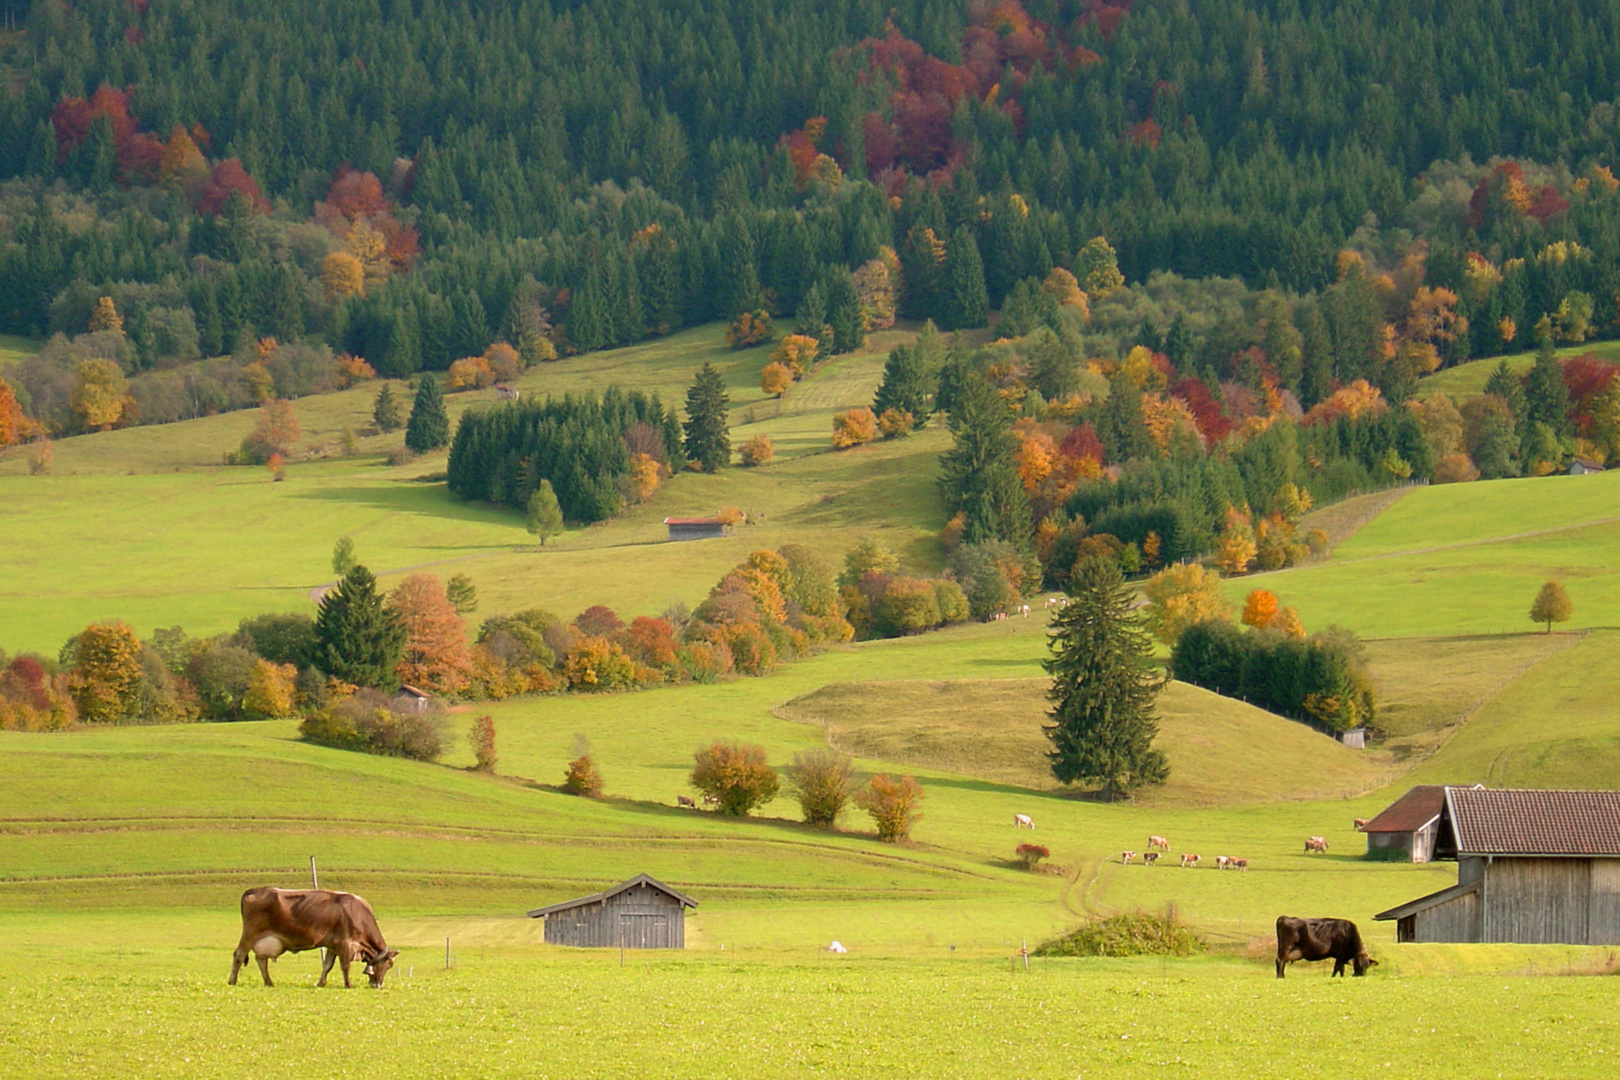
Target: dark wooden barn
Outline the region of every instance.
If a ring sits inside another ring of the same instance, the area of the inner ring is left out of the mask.
[[[684,909],[698,906],[696,901],[644,874],[639,875],[606,891],[527,912],[530,918],[544,918],[544,940],[549,944],[583,947],[684,948]]]
[[[726,525],[717,518],[667,518],[663,520],[668,530],[667,540],[680,541],[724,537],[726,533]]]
[[[1396,921],[1398,942],[1457,942],[1620,945],[1620,791],[1499,790],[1446,787],[1432,854],[1436,860],[1458,861],[1458,884],[1376,915],[1375,919]]]
[[[1444,807],[1446,787],[1440,785],[1424,785],[1413,788],[1362,827],[1367,839],[1369,857],[1424,863],[1431,861],[1440,819]]]

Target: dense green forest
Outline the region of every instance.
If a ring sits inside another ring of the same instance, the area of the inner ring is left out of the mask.
[[[1059,266],[1073,271],[1090,303],[1074,347],[1087,356],[1121,357],[1137,344],[1168,356],[1181,376],[1286,389],[1307,409],[1359,378],[1400,402],[1422,373],[1463,358],[1611,334],[1620,329],[1620,200],[1610,168],[1620,147],[1620,3],[1451,4],[1389,0],[835,1],[807,6],[770,0],[254,3],[237,0],[4,0],[0,21],[0,332],[64,337],[9,375],[22,408],[54,432],[169,419],[252,404],[267,388],[240,371],[258,359],[283,397],[328,388],[332,353],[351,353],[389,377],[443,368],[505,339],[533,363],[763,308],[847,349],[887,295],[903,317],[932,318],[944,329],[976,326]],[[75,381],[90,358],[114,359],[127,383],[129,409],[74,409]],[[237,352],[236,366],[194,362]]]

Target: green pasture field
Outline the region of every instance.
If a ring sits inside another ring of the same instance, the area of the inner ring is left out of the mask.
[[[0,735],[0,1067],[7,1075],[212,1076],[299,1066],[315,1075],[532,1076],[1132,1076],[1171,1071],[1197,1076],[1612,1075],[1613,1007],[1613,949],[1398,945],[1372,914],[1453,883],[1455,867],[1367,862],[1351,820],[1373,815],[1413,782],[1620,787],[1620,629],[1615,626],[1620,483],[1608,475],[1425,488],[1345,506],[1325,524],[1339,542],[1327,561],[1228,584],[1233,599],[1264,586],[1298,608],[1309,630],[1337,622],[1362,633],[1384,711],[1385,743],[1358,754],[1300,725],[1177,683],[1161,698],[1161,743],[1174,766],[1170,785],[1130,802],[1102,803],[1056,788],[1041,766],[1043,615],[826,650],[767,677],[618,695],[534,697],[458,708],[442,765],[374,758],[302,744],[293,721]],[[565,360],[525,375],[525,393],[576,392],[616,381],[680,397],[704,357],[725,371],[733,392],[733,441],[770,433],[781,457],[769,468],[677,477],[645,505],[536,549],[515,515],[453,502],[436,481],[443,454],[387,467],[400,436],[364,436],[355,458],[337,452],[342,430],[367,425],[374,385],[298,403],[308,451],[283,481],[215,464],[252,424],[251,413],[59,441],[54,474],[31,478],[16,451],[0,456],[0,648],[52,651],[94,617],[213,633],[256,611],[306,609],[342,534],[388,585],[415,566],[473,577],[484,615],[538,604],[567,616],[600,601],[628,616],[696,600],[751,549],[801,541],[836,558],[862,534],[877,533],[919,571],[939,567],[938,429],[838,454],[826,448],[833,412],[869,402],[890,339],[831,363],[777,402],[756,390],[767,349],[732,353],[713,326],[640,347]],[[859,771],[915,774],[928,792],[911,843],[879,844],[857,810],[834,833],[806,827],[787,793],[741,822],[679,807],[694,749],[718,737],[762,744],[775,766],[829,742],[853,752]],[[305,883],[312,854],[324,885],[365,894],[402,957],[384,993],[313,991],[314,956],[283,958],[276,989],[224,986],[242,889]],[[526,910],[600,889],[643,871],[697,897],[684,954],[647,956],[548,948]],[[1215,946],[1197,960],[1037,960],[1014,967],[1017,951],[1098,915],[1169,906]],[[1381,962],[1369,979],[1327,981],[1321,964],[1271,976],[1271,926],[1279,914],[1353,917]],[[727,540],[668,545],[660,521],[734,505],[754,518]],[[1549,637],[1527,621],[1530,599],[1546,576],[1564,579],[1576,619]],[[585,801],[558,791],[566,763],[587,746],[606,780],[605,798]],[[482,713],[497,723],[498,776],[477,775],[461,732]],[[1170,866],[1121,865],[1153,833],[1171,838]],[[1031,840],[1052,850],[1043,873],[1020,869],[1013,848]],[[1217,854],[1248,858],[1245,873],[1210,870]],[[1303,837],[1320,834],[1331,851],[1305,855]],[[1205,869],[1174,866],[1180,852],[1200,853]],[[453,411],[490,395],[450,395]]]
[[[219,456],[252,429],[252,411],[57,441],[53,474],[28,477],[22,449],[0,455],[0,490],[7,502],[0,538],[11,572],[0,578],[0,649],[51,652],[93,620],[120,618],[148,635],[155,626],[181,625],[196,635],[228,631],[243,617],[272,610],[312,610],[311,591],[331,580],[330,550],[340,535],[353,537],[359,557],[390,587],[412,570],[469,575],[480,592],[480,615],[541,605],[566,617],[603,602],[627,617],[658,612],[676,600],[692,605],[751,551],[809,539],[835,562],[863,535],[877,534],[918,571],[937,572],[945,555],[937,536],[945,516],[933,481],[948,434],[939,426],[906,438],[833,453],[828,442],[834,412],[870,402],[892,335],[876,335],[866,350],[829,362],[780,402],[763,398],[756,381],[769,349],[729,351],[708,328],[652,345],[566,360],[526,373],[526,391],[564,394],[630,382],[637,354],[651,373],[638,385],[678,402],[701,359],[713,359],[732,379],[734,445],[760,432],[773,436],[782,456],[770,467],[674,476],[652,498],[610,521],[571,531],[538,549],[516,513],[455,501],[432,475],[443,471],[443,452],[391,469],[379,456],[400,443],[400,434],[363,438],[361,456],[342,458],[336,441],[343,430],[368,424],[372,386],[298,402],[310,457],[287,468],[287,480],[276,484],[263,469],[218,467]],[[723,540],[668,544],[663,517],[711,515],[729,505],[748,512],[750,523]],[[490,395],[450,395],[452,409]]]
[[[1536,353],[1532,350],[1503,357],[1494,357],[1470,361],[1438,372],[1419,381],[1416,394],[1421,399],[1442,391],[1457,401],[1482,393],[1492,373],[1506,360],[1511,370],[1522,376],[1533,366]],[[1613,362],[1620,361],[1620,342],[1606,341],[1565,347],[1557,350],[1558,357],[1564,359],[1591,354],[1601,359]]]
[[[1620,619],[1620,473],[1582,477],[1555,477],[1435,486],[1413,490],[1333,552],[1331,559],[1282,571],[1230,579],[1224,587],[1239,604],[1250,589],[1266,588],[1297,609],[1308,631],[1336,622],[1364,636],[1437,636],[1510,634],[1533,628],[1527,616],[1536,592],[1547,579],[1561,579],[1574,603],[1573,618],[1560,629],[1616,627]]]
[[[1036,960],[1026,973],[1000,958],[935,955],[885,959],[800,955],[760,964],[719,954],[635,956],[621,969],[616,955],[508,948],[485,955],[464,948],[447,971],[440,952],[405,958],[381,993],[313,988],[314,960],[308,955],[280,962],[278,987],[224,986],[222,950],[189,945],[81,955],[63,966],[58,955],[34,955],[0,986],[0,1058],[36,1077],[155,1075],[200,1078],[299,1071],[314,1076],[547,1077],[1039,1077],[1130,1078],[1163,1074],[1226,1077],[1485,1075],[1580,1077],[1612,1075],[1617,1046],[1611,979],[1476,976],[1447,979],[1380,977],[1323,981],[1323,972],[1298,969],[1280,984],[1263,964],[1226,959],[1183,961]]]
[[[38,352],[40,344],[37,340],[14,335],[0,334],[0,375],[9,366]]]

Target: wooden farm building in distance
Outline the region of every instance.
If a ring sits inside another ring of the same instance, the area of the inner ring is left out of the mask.
[[[1441,942],[1620,945],[1620,791],[1503,790],[1446,787],[1432,853],[1435,859],[1458,861],[1458,884],[1376,915],[1375,919],[1397,921],[1398,942]]]
[[[684,949],[684,909],[698,906],[696,901],[644,874],[639,875],[606,891],[527,912],[530,918],[544,918],[544,941],[549,944],[584,947],[663,948]]]
[[[1446,787],[1439,785],[1424,785],[1413,788],[1361,828],[1367,837],[1368,857],[1423,863],[1431,861],[1440,819],[1444,808]]]
[[[663,520],[668,530],[667,539],[671,541],[693,540],[711,538],[720,538],[726,536],[726,525],[717,518],[667,518]]]

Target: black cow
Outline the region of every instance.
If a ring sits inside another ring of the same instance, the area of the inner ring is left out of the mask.
[[[1367,955],[1356,924],[1348,920],[1336,918],[1305,919],[1283,916],[1277,918],[1276,929],[1277,944],[1276,973],[1278,978],[1284,978],[1286,963],[1297,960],[1315,961],[1334,959],[1333,976],[1343,976],[1346,961],[1352,965],[1354,975],[1359,977],[1378,962]]]

